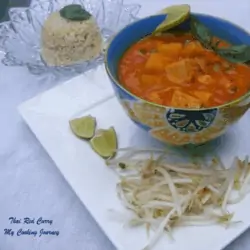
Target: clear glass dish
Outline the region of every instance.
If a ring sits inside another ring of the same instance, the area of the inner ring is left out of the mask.
[[[127,5],[123,4],[123,0],[40,0],[35,0],[29,8],[13,8],[9,10],[10,21],[1,23],[0,26],[0,50],[6,53],[2,62],[6,65],[11,66],[26,66],[32,74],[42,75],[47,74],[61,77],[63,76],[67,77],[81,73],[98,65],[103,62],[103,50],[98,57],[90,61],[82,62],[68,66],[53,66],[53,67],[46,65],[40,54],[41,31],[44,22],[50,13],[56,11],[69,4],[80,4],[84,6],[86,10],[90,12],[95,18],[100,28],[104,42],[105,42],[123,27],[137,19],[136,16],[140,9],[140,5]]]

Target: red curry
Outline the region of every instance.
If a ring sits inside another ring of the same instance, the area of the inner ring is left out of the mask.
[[[173,107],[188,108],[194,108],[211,107],[221,105],[236,99],[248,92],[250,89],[250,67],[242,64],[234,64],[230,63],[213,52],[205,49],[199,42],[192,37],[191,33],[182,33],[170,34],[171,33],[158,36],[149,36],[136,43],[127,50],[120,61],[118,73],[120,81],[124,87],[137,96],[143,99],[159,104]],[[227,42],[221,41],[220,46],[228,46]]]

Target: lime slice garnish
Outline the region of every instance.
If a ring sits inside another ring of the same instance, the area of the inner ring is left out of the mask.
[[[187,4],[184,4],[180,5],[176,5],[170,6],[160,11],[158,14],[167,14],[167,16],[165,20],[159,25],[158,25],[153,33],[153,34],[165,31],[174,27],[177,26],[183,22],[189,17],[190,13],[190,6]]]
[[[96,125],[96,119],[90,115],[74,119],[69,122],[72,132],[77,136],[81,138],[88,139],[92,138],[94,136]]]
[[[101,129],[97,130],[95,135],[90,141],[90,143],[94,151],[102,157],[105,158],[109,158],[115,155],[115,153],[117,149],[117,138],[116,133],[113,127],[108,128],[110,129]]]

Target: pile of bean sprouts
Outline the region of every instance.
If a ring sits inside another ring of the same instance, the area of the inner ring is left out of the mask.
[[[171,235],[172,229],[176,227],[194,225],[199,225],[221,224],[227,226],[232,223],[233,213],[229,212],[228,205],[240,202],[250,190],[250,163],[247,155],[242,161],[236,156],[230,166],[225,166],[219,157],[215,157],[207,161],[203,159],[194,159],[185,162],[181,161],[171,161],[169,155],[170,153],[163,150],[153,149],[145,149],[126,148],[118,150],[122,155],[113,159],[107,159],[107,165],[114,169],[119,176],[119,182],[117,185],[117,193],[122,203],[125,207],[133,212],[134,216],[129,223],[134,226],[137,225],[145,225],[148,230],[151,229],[155,232],[142,250],[150,249],[165,232]]]

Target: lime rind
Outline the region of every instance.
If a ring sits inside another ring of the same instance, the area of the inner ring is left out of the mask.
[[[90,139],[94,136],[96,127],[96,119],[90,115],[89,115],[87,116],[86,116],[74,119],[69,121],[70,127],[72,131],[77,137],[85,139]]]
[[[110,129],[101,129],[97,130],[95,135],[94,136],[90,141],[91,146],[94,151],[99,155],[104,158],[110,158],[114,156],[116,152],[117,148],[117,136],[115,131],[113,127],[108,128]]]
[[[190,14],[190,6],[187,4],[183,4],[181,5],[176,5],[170,6],[160,11],[158,14],[167,14],[167,16],[165,20],[160,24],[156,27],[156,29],[151,33],[154,34],[159,33],[165,31],[166,31],[179,25],[189,18]]]

